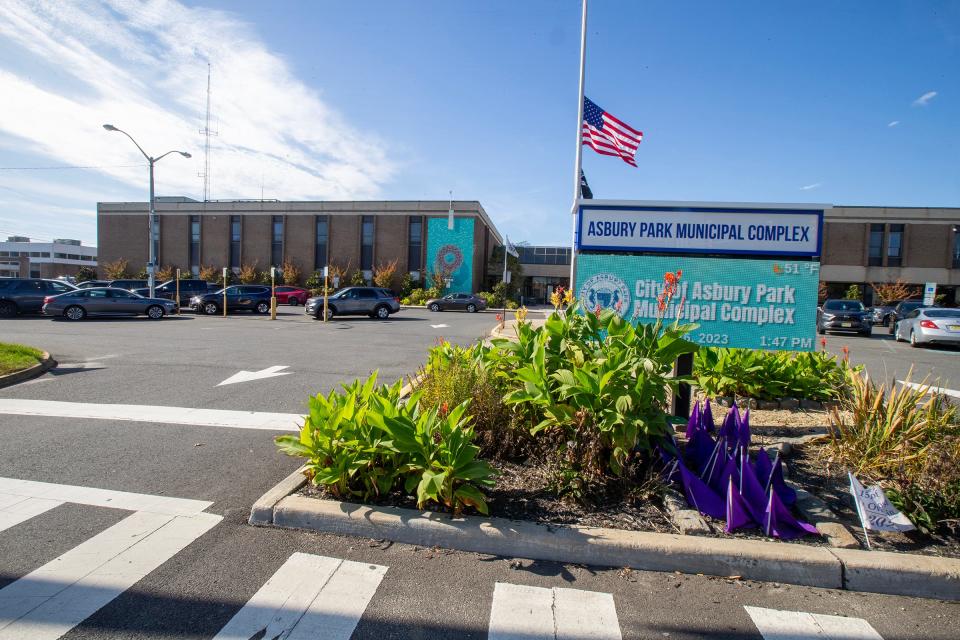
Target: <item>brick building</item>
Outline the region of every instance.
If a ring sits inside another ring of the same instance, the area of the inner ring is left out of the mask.
[[[0,277],[27,277],[50,278],[75,275],[82,266],[97,268],[97,248],[83,245],[80,240],[66,239],[56,239],[51,242],[37,242],[28,237],[18,236],[10,236],[6,242],[0,241]]]

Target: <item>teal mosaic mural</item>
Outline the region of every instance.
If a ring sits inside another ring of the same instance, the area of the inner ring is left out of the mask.
[[[440,271],[451,274],[452,283],[447,292],[473,293],[473,283],[474,218],[455,218],[453,230],[448,229],[448,217],[428,218],[427,235],[427,282],[432,287],[433,272]],[[443,288],[444,282],[438,285]]]

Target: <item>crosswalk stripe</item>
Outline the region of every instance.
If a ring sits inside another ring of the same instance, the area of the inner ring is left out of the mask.
[[[143,511],[167,515],[190,515],[201,512],[213,504],[213,502],[129,492],[0,477],[0,511],[4,510],[3,501],[10,500],[18,501],[29,498],[52,500],[92,506],[113,508],[134,511]]]
[[[63,504],[61,501],[41,498],[30,498],[14,495],[0,494],[0,532]]]
[[[864,619],[780,610],[746,606],[744,607],[765,640],[884,640]]]
[[[0,640],[56,640],[176,554],[220,521],[222,516],[204,513],[182,516],[137,512],[0,590]]]
[[[98,419],[166,424],[173,424],[278,431],[289,431],[301,428],[304,415],[283,413],[225,410],[149,405],[103,404],[8,398],[1,398],[0,403],[0,414],[57,417],[77,419]]]
[[[581,640],[618,640],[622,638],[612,594],[562,588],[547,588],[508,584],[498,582],[495,586],[490,616],[488,640],[551,640],[565,638]]]
[[[286,640],[302,640],[322,637],[326,640],[348,640],[385,574],[387,567],[303,553],[294,553],[215,636],[214,640],[248,640],[255,635],[267,639],[282,637]]]

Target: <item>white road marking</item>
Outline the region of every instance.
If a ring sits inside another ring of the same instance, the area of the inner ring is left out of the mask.
[[[897,380],[897,383],[915,389],[920,389],[927,387],[929,391],[939,393],[953,397],[960,398],[960,391],[938,387],[934,385],[925,385],[901,380]]]
[[[884,640],[864,619],[761,608],[746,606],[744,607],[765,640]]]
[[[302,553],[294,553],[215,636],[214,640],[246,640],[261,633],[264,638],[282,637],[286,640],[302,640],[320,638],[327,640],[348,640],[387,570],[385,566],[373,565]]]
[[[447,328],[450,326],[447,324],[438,324],[434,325],[430,325],[431,327],[435,329],[442,328]]]
[[[498,582],[495,586],[490,616],[488,640],[551,640],[565,638],[581,640],[618,640],[622,638],[614,601],[611,594],[571,589],[532,587]]]
[[[243,370],[231,376],[216,386],[221,386],[238,383],[286,375],[294,372],[282,372],[283,369],[289,368],[289,365],[276,365],[255,372]]]
[[[101,369],[106,367],[103,363],[92,361],[87,362],[67,363],[58,363],[56,368],[53,370],[60,369]]]
[[[0,531],[7,529],[63,504],[63,502],[57,500],[41,498],[32,498],[15,495],[0,493]]]
[[[0,591],[0,640],[55,640],[111,601],[221,521],[221,516],[204,513],[182,516],[137,512],[6,587]]]
[[[0,512],[4,509],[4,503],[12,504],[20,500],[33,499],[55,501],[59,503],[65,502],[174,516],[187,516],[199,513],[211,506],[213,502],[112,490],[0,477]]]
[[[250,429],[288,431],[300,428],[303,423],[303,415],[295,414],[239,411],[144,405],[82,403],[24,399],[0,399],[0,414],[45,416],[52,417],[100,419],[112,420]]]

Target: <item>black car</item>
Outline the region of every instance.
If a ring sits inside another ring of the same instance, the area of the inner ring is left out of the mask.
[[[179,306],[186,306],[196,296],[208,293],[210,289],[207,282],[201,279],[181,279],[179,282]],[[155,298],[163,298],[172,300],[177,296],[177,280],[170,280],[155,286]],[[146,297],[150,297],[149,287],[133,289],[136,294]]]
[[[21,313],[40,313],[46,297],[58,295],[76,290],[76,287],[61,280],[51,280],[35,278],[0,278],[0,318],[9,318]]]
[[[113,288],[118,288],[133,291],[144,288],[148,288],[148,281],[139,279],[118,279],[110,282],[107,286]]]
[[[922,308],[929,305],[924,305],[922,300],[915,299],[900,301],[894,308],[889,317],[889,333],[894,336],[897,330],[896,327],[898,322],[917,309]]]
[[[349,287],[338,292],[332,296],[328,297],[327,310],[327,318],[345,315],[367,315],[374,318],[386,319],[392,314],[400,311],[399,300],[395,293],[387,289],[376,287]],[[318,319],[322,318],[324,310],[324,300],[322,296],[308,298],[304,308],[305,314],[314,316]]]
[[[859,300],[837,299],[827,299],[817,311],[817,332],[822,335],[829,331],[846,331],[857,332],[869,337],[872,332],[872,323],[870,314]]]
[[[452,310],[462,310],[473,313],[479,310],[486,309],[486,302],[484,299],[472,294],[462,293],[452,293],[440,298],[430,299],[426,301],[426,307],[432,312]]]
[[[81,289],[95,288],[106,287],[110,285],[110,281],[102,280],[89,280],[75,284],[76,288]]]
[[[259,285],[232,285],[226,288],[226,299],[227,311],[247,310],[264,315],[270,311],[270,302],[271,294],[270,287]],[[218,291],[193,296],[189,302],[189,308],[196,312],[211,315],[222,313],[224,299],[224,289]]]

